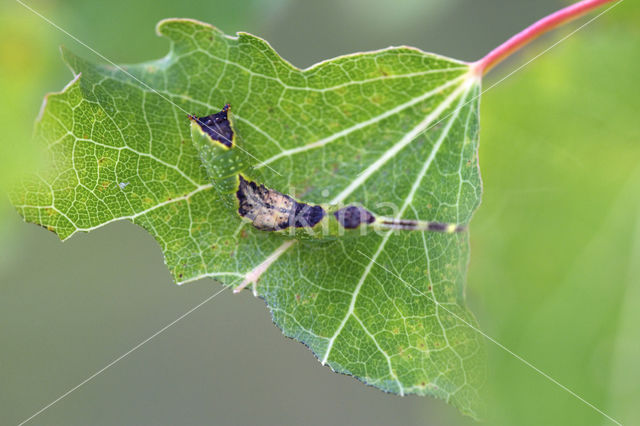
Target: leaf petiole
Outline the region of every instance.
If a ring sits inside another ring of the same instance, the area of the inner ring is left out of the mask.
[[[499,63],[541,35],[555,28],[578,18],[584,15],[606,3],[619,2],[623,0],[583,0],[578,2],[557,11],[541,19],[517,34],[513,36],[496,48],[491,51],[483,58],[471,64],[472,71],[478,76],[482,76]]]

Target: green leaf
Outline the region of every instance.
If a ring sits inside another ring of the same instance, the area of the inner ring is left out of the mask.
[[[265,41],[245,33],[230,38],[209,25],[189,20],[161,21],[157,31],[171,40],[171,53],[157,61],[125,67],[135,78],[115,68],[89,63],[65,51],[64,56],[76,77],[61,93],[48,95],[36,131],[50,155],[50,168],[26,180],[12,195],[12,201],[26,220],[42,225],[66,239],[79,231],[88,231],[125,218],[147,229],[161,245],[167,265],[179,284],[209,276],[234,287],[248,277],[260,277],[258,291],[270,307],[274,322],[286,335],[302,342],[335,371],[348,374],[385,391],[402,394],[432,395],[446,400],[466,414],[478,418],[485,371],[484,351],[474,318],[464,304],[464,283],[469,254],[467,233],[453,235],[412,232],[383,233],[326,242],[291,241],[247,226],[220,204],[190,140],[187,112],[201,116],[220,110],[227,102],[233,106],[235,126],[249,153],[265,164],[261,170],[269,186],[309,202],[358,202],[386,216],[467,224],[479,203],[481,190],[477,158],[479,80],[471,76],[466,63],[404,47],[340,57],[301,71],[281,59]]]

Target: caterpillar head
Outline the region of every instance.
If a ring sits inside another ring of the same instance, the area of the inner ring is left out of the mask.
[[[213,145],[217,145],[222,149],[228,150],[235,146],[235,134],[233,127],[230,111],[230,105],[226,104],[220,112],[214,113],[207,116],[199,117],[192,115],[188,116],[191,121],[192,134],[195,131],[207,137],[206,140]]]
[[[245,150],[237,146],[236,133],[234,128],[229,104],[226,104],[221,111],[205,116],[200,117],[193,115],[188,116],[191,121],[191,131],[192,141],[200,156],[202,162],[211,178],[217,179],[234,175],[250,166],[250,162]]]

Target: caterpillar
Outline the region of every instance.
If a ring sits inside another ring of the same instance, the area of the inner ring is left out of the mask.
[[[307,203],[261,184],[261,172],[252,166],[259,162],[243,149],[234,128],[230,105],[226,104],[220,112],[201,117],[189,115],[191,122],[191,137],[209,177],[225,205],[242,219],[261,231],[284,234],[298,238],[328,239],[346,235],[362,235],[369,229],[382,231],[395,230],[418,231],[429,231],[445,233],[458,233],[466,230],[466,225],[429,221],[400,219],[380,216],[359,204],[340,205]]]

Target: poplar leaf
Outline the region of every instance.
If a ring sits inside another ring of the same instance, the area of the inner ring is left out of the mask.
[[[464,414],[479,418],[486,357],[474,317],[465,306],[464,285],[469,254],[468,233],[389,232],[329,241],[298,241],[254,229],[220,203],[191,141],[188,113],[203,117],[232,104],[235,128],[249,153],[259,161],[268,186],[307,202],[359,203],[385,216],[467,224],[480,201],[481,189],[477,155],[480,81],[470,75],[469,64],[404,46],[339,57],[301,71],[281,58],[263,39],[242,32],[231,38],[210,25],[190,20],[171,19],[160,22],[157,31],[172,42],[169,54],[160,60],[119,68],[91,63],[65,50],[62,55],[76,77],[59,93],[47,95],[35,133],[49,156],[49,167],[26,179],[10,196],[24,220],[46,227],[65,241],[77,232],[87,232],[118,220],[129,220],[147,230],[159,243],[170,271],[179,285],[206,277],[234,287],[251,274],[259,274],[258,294],[265,299],[275,323],[286,335],[301,342],[334,371],[347,374],[387,392],[436,396],[454,405]]]

